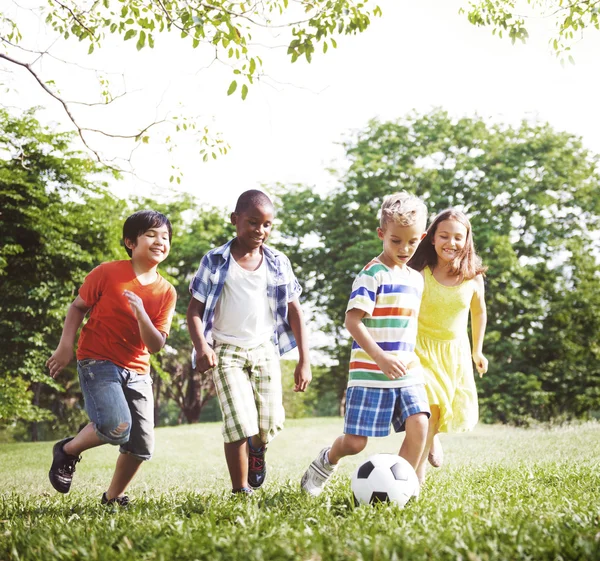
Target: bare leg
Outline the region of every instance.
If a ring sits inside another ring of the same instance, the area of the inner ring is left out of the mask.
[[[426,443],[428,428],[428,420],[425,413],[418,413],[408,417],[406,421],[406,432],[405,437],[399,452],[399,455],[410,463],[415,470],[418,468]]]
[[[251,437],[251,443],[254,450],[258,450],[267,444],[263,442],[258,435],[255,435]]]
[[[329,451],[329,462],[334,465],[338,463],[341,458],[350,455],[355,455],[361,452],[366,446],[368,441],[368,437],[349,434],[344,434],[336,439],[333,444],[331,449]]]
[[[232,484],[232,489],[240,489],[248,486],[248,454],[247,439],[224,444],[225,455]]]
[[[421,484],[423,484],[425,480],[426,470],[428,458],[428,453],[431,448],[433,440],[437,432],[439,425],[439,419],[440,413],[438,405],[430,405],[431,415],[429,419],[429,423],[426,442],[425,441],[425,446],[420,459],[416,468],[417,475]]]
[[[140,468],[143,461],[130,454],[120,453],[117,462],[114,474],[108,490],[106,494],[108,500],[122,496],[130,483]]]
[[[78,456],[86,450],[102,445],[106,443],[97,436],[95,429],[94,424],[90,422],[70,441],[63,446],[64,453],[74,456]]]

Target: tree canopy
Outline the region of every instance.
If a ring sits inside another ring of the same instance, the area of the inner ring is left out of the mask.
[[[470,216],[477,248],[488,268],[487,278],[488,327],[483,351],[490,356],[490,370],[480,386],[486,419],[510,421],[528,416],[547,419],[558,414],[583,415],[600,406],[594,387],[598,386],[597,345],[576,360],[576,353],[583,345],[577,331],[586,331],[585,342],[599,335],[593,315],[588,315],[585,304],[598,298],[591,287],[598,279],[597,255],[600,214],[598,156],[587,151],[579,138],[555,130],[547,124],[523,121],[519,127],[487,122],[478,117],[453,119],[441,109],[422,115],[416,113],[394,122],[373,121],[344,144],[350,165],[339,187],[329,195],[319,196],[309,187],[284,188],[281,194],[283,232],[312,304],[326,317],[325,329],[331,336],[330,354],[337,360],[328,383],[336,385],[340,399],[345,389],[349,351],[348,338],[343,326],[345,308],[355,274],[382,249],[376,234],[378,210],[385,195],[403,188],[422,197],[432,215],[447,207],[459,207]],[[566,328],[569,321],[578,327],[572,331]],[[586,362],[588,370],[575,366]]]
[[[214,60],[229,66],[234,76],[224,94],[231,95],[236,92],[245,100],[251,85],[265,74],[261,52],[284,42],[291,63],[303,57],[309,63],[318,49],[324,53],[337,46],[336,37],[362,32],[369,26],[372,17],[382,14],[377,5],[370,7],[367,1],[356,3],[351,0],[268,0],[261,2],[247,2],[235,0],[220,0],[212,2],[173,0],[150,2],[135,0],[108,0],[84,2],[73,0],[37,0],[32,8],[27,9],[14,0],[10,0],[0,8],[0,63],[29,73],[39,87],[61,104],[68,118],[89,150],[100,160],[111,165],[101,154],[92,140],[98,134],[117,139],[130,139],[137,146],[148,142],[155,126],[168,124],[176,132],[182,130],[193,131],[205,158],[227,152],[227,144],[206,127],[206,123],[190,114],[179,114],[174,107],[149,116],[146,123],[133,130],[110,131],[89,125],[85,111],[109,106],[128,92],[114,89],[105,72],[98,75],[96,99],[67,99],[62,92],[67,84],[56,75],[47,75],[43,61],[53,57],[53,42],[58,41],[71,41],[76,53],[82,44],[89,55],[109,44],[122,43],[134,45],[137,50],[160,48],[156,39],[161,35],[175,35],[191,49],[200,49],[214,55]],[[38,46],[39,37],[34,33],[23,33],[26,16],[37,18],[42,29],[49,34],[47,46]],[[80,61],[71,60],[70,82],[83,75]],[[169,145],[173,134],[170,130],[160,137]]]

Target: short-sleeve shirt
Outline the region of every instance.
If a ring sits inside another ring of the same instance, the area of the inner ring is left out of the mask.
[[[281,355],[295,348],[297,344],[289,324],[288,313],[288,304],[299,297],[302,290],[293,272],[289,259],[282,253],[263,244],[263,253],[267,266],[267,296],[274,320],[274,332],[271,340],[278,348]],[[192,296],[199,301],[206,304],[202,320],[204,325],[204,335],[209,344],[213,344],[212,329],[217,301],[221,295],[232,257],[230,250],[233,239],[224,245],[210,251],[202,258],[198,271],[190,283],[189,289]]]
[[[128,290],[135,293],[142,299],[144,307],[152,323],[158,331],[168,336],[176,302],[176,292],[173,286],[157,273],[157,279],[149,285],[140,285],[130,259],[101,264],[89,273],[79,291],[79,295],[91,309],[89,318],[82,329],[77,350],[77,359],[81,360],[90,358],[110,361],[117,365],[139,373],[150,373],[150,353],[141,338],[138,322],[123,291]]]
[[[384,388],[406,386],[424,383],[422,368],[414,351],[416,343],[418,316],[423,290],[423,277],[416,271],[407,267],[391,269],[377,259],[373,259],[360,271],[353,284],[352,291],[346,311],[353,309],[359,309],[365,312],[362,322],[373,339],[382,350],[397,355],[406,365],[415,364],[406,375],[395,380],[389,380],[376,363],[357,343],[353,341],[350,360],[348,387],[355,386]]]

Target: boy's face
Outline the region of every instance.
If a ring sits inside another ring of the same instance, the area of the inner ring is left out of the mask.
[[[416,250],[420,242],[426,234],[424,221],[418,220],[415,224],[408,226],[401,226],[390,220],[386,225],[384,229],[378,228],[378,236],[383,242],[383,251],[379,259],[386,265],[391,268],[395,266],[404,267],[410,259]]]
[[[151,228],[139,236],[135,242],[131,240],[125,240],[126,245],[132,250],[132,260],[142,262],[146,262],[154,267],[165,260],[169,253],[170,249],[169,233],[166,225],[163,226],[155,228]]]
[[[231,216],[231,222],[236,228],[237,239],[246,249],[256,249],[266,242],[270,234],[274,218],[274,208],[270,205],[259,205],[250,207],[244,211],[239,213],[234,212]]]

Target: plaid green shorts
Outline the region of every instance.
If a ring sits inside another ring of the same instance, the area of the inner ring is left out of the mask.
[[[222,432],[226,443],[236,442],[257,434],[267,444],[283,427],[285,416],[282,399],[282,386],[279,356],[274,344],[270,341],[255,348],[247,349],[229,344],[215,343],[214,350],[217,356],[217,365],[213,370],[213,378],[223,418]]]

